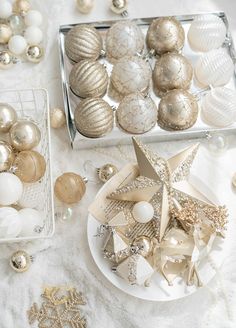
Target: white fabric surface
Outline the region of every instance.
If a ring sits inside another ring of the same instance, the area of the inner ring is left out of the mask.
[[[67,222],[56,221],[56,234],[52,239],[33,244],[21,245],[0,245],[0,328],[25,328],[30,326],[27,321],[26,312],[33,302],[41,302],[40,296],[45,285],[63,285],[68,284],[76,287],[84,293],[88,302],[86,306],[82,309],[87,318],[89,327],[104,328],[143,328],[166,327],[203,328],[226,328],[235,327],[236,321],[235,313],[236,309],[236,240],[235,236],[236,222],[236,196],[231,187],[231,178],[236,169],[236,137],[231,137],[229,150],[221,156],[213,156],[203,144],[193,168],[193,172],[210,185],[224,204],[225,202],[230,209],[229,250],[228,255],[224,260],[223,266],[209,286],[203,288],[193,295],[181,300],[164,303],[145,302],[128,296],[111,285],[101,274],[92,260],[88,246],[86,234],[87,208],[100,186],[93,183],[88,183],[86,196],[76,208],[73,219]],[[44,16],[44,27],[47,50],[45,60],[38,65],[32,66],[25,64],[19,65],[10,71],[0,72],[0,88],[22,88],[43,87],[48,89],[50,96],[51,107],[62,106],[62,98],[60,80],[57,35],[58,28],[61,23],[71,23],[119,18],[111,14],[108,8],[108,1],[96,0],[96,6],[91,14],[83,16],[75,9],[75,0],[32,0],[33,7],[40,9]],[[138,17],[190,13],[221,10],[226,11],[235,40],[236,37],[236,2],[232,0],[129,0],[129,11],[132,18]],[[123,147],[122,151],[112,148],[112,159],[106,149],[100,152],[94,150],[86,151],[71,151],[66,129],[52,132],[53,164],[53,174],[54,178],[66,171],[74,171],[84,175],[83,164],[85,160],[92,159],[96,168],[111,161],[120,167],[127,162],[127,151],[130,147]],[[35,261],[30,270],[23,274],[17,274],[9,268],[8,261],[11,252],[22,248],[35,255]],[[190,142],[175,142],[173,143],[151,145],[165,156],[173,154]]]

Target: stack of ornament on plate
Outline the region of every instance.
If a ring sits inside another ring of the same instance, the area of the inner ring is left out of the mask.
[[[4,103],[0,103],[0,239],[10,239],[18,237],[31,237],[41,232],[44,223],[43,214],[34,208],[27,208],[27,202],[24,194],[28,192],[27,190],[40,181],[44,175],[46,170],[46,162],[44,158],[35,148],[40,144],[41,138],[41,133],[37,124],[29,118],[18,117],[17,111],[11,105]]]

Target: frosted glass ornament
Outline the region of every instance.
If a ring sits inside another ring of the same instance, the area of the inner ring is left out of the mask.
[[[139,26],[137,26],[134,22],[130,21],[120,21],[111,26],[107,33],[106,42],[106,54],[109,61],[113,62],[124,57],[133,56],[138,53],[141,53],[144,47],[144,36]]]
[[[25,50],[27,46],[27,42],[26,42],[25,38],[20,35],[15,35],[11,37],[8,44],[9,49],[13,54],[17,55],[21,55]]]
[[[116,112],[117,121],[120,126],[126,131],[130,133],[141,134],[146,132],[153,128],[156,124],[157,120],[157,109],[156,105],[153,100],[149,97],[145,97],[139,93],[134,93],[136,94],[131,94],[122,99]]]
[[[216,87],[218,88],[211,89],[205,96],[202,101],[202,106],[201,114],[203,119],[207,124],[212,125],[218,127],[224,127],[228,126],[232,124],[236,121],[236,95],[235,91],[225,87]]]
[[[132,214],[135,220],[140,223],[146,223],[150,221],[153,218],[154,214],[154,210],[153,206],[149,203],[145,201],[141,201],[137,203],[136,203],[133,208],[132,210]]]
[[[111,81],[112,85],[117,92],[122,95],[128,95],[132,93],[139,92],[143,92],[147,91],[150,83],[151,75],[151,69],[149,63],[142,59],[138,57],[133,57],[129,58],[123,58],[117,61],[113,68],[111,76]]]
[[[24,208],[26,209],[21,209],[19,212],[19,216],[21,221],[22,227],[20,235],[23,236],[32,236],[38,234],[37,230],[36,232],[35,229],[35,228],[44,226],[43,225],[43,222],[42,213],[34,209],[30,208]]]
[[[21,222],[19,214],[17,210],[11,207],[4,207],[0,208],[0,238],[13,238],[17,237],[20,233],[22,228],[22,222]]]
[[[12,6],[10,2],[5,0],[1,0],[0,3],[0,18],[3,19],[7,19],[12,13]]]
[[[195,66],[195,76],[199,83],[205,86],[211,85],[216,87],[217,86],[221,86],[227,84],[231,78],[233,74],[234,70],[234,65],[232,60],[224,47],[219,49],[214,49],[202,55],[198,60]]]
[[[13,174],[12,173],[2,172],[4,173],[0,173],[0,205],[7,206],[16,203],[20,198],[22,194],[23,190],[23,185],[19,178]]]
[[[43,39],[43,34],[41,30],[36,26],[30,26],[25,30],[24,37],[29,45],[36,45],[40,44]]]
[[[16,34],[21,34],[24,28],[24,18],[23,20],[22,16],[15,14],[13,14],[9,19],[9,24],[11,28],[15,35]]]
[[[189,43],[193,50],[205,52],[214,49],[221,47],[221,46],[225,40],[226,36],[226,28],[225,24],[221,18],[213,14],[206,14],[197,16],[191,24],[188,33],[188,37]]]
[[[25,16],[24,21],[25,19],[25,25],[28,26],[40,26],[42,23],[42,19],[43,21],[42,15],[39,11],[35,10],[29,10]]]

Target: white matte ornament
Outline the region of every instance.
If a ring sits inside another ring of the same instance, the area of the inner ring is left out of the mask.
[[[4,207],[0,208],[0,238],[13,238],[17,237],[20,233],[22,228],[22,224],[17,210],[11,207]]]
[[[9,49],[13,54],[17,55],[21,55],[25,50],[27,46],[27,42],[26,42],[25,38],[19,35],[15,35],[11,37],[8,44]]]
[[[13,174],[6,172],[2,172],[4,173],[0,173],[0,205],[6,206],[11,205],[17,202],[20,198],[22,194],[23,190],[23,185],[19,178]]]
[[[0,3],[0,18],[3,19],[7,19],[12,13],[12,6],[10,2],[9,1],[1,0]]]
[[[135,220],[140,223],[146,223],[150,221],[152,219],[154,215],[154,211],[153,206],[149,203],[145,201],[141,201],[137,203],[136,203],[133,208],[132,213]]]
[[[29,45],[36,45],[40,44],[43,39],[43,34],[41,30],[36,26],[29,26],[25,31],[24,36],[26,40]]]
[[[22,227],[21,236],[32,236],[36,234],[35,228],[40,227],[44,224],[43,223],[42,216],[40,212],[34,209],[30,208],[24,208],[26,209],[21,209],[19,212],[20,219],[22,223]]]
[[[77,6],[78,9],[80,13],[85,14],[87,14],[91,12],[94,6],[95,0],[76,0]]]
[[[40,12],[36,10],[29,10],[25,17],[25,22],[26,26],[40,26],[42,24],[42,20],[43,20],[42,16]]]

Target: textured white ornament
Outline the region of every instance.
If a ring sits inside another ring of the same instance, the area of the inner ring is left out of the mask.
[[[122,58],[114,65],[111,76],[111,81],[112,85],[117,92],[123,95],[127,95],[132,93],[141,92],[146,92],[149,86],[151,77],[151,69],[149,63],[142,59],[138,57],[133,57],[129,58]]]
[[[0,3],[0,18],[3,19],[7,19],[12,13],[12,6],[10,2],[5,0],[1,0]]]
[[[106,40],[106,54],[109,61],[113,62],[124,57],[128,57],[136,55],[137,53],[141,53],[144,47],[144,36],[139,26],[137,26],[134,22],[130,21],[121,21],[116,23],[108,30]]]
[[[26,40],[29,45],[36,45],[40,44],[43,39],[43,34],[41,30],[41,29],[36,26],[29,26],[25,31],[24,36]]]
[[[221,86],[227,84],[231,78],[233,74],[234,70],[234,65],[232,60],[224,47],[219,49],[214,49],[202,55],[198,60],[195,67],[195,76],[198,81],[204,86],[212,85],[213,86]]]
[[[219,127],[224,127],[228,126],[232,124],[236,121],[236,95],[235,91],[225,87],[218,87],[210,90],[205,96],[202,101],[202,106],[201,114],[203,119],[207,124]]]
[[[22,224],[17,210],[11,207],[4,207],[0,208],[0,238],[13,238],[17,237],[20,233],[22,228]]]
[[[154,210],[153,206],[149,203],[145,201],[141,201],[137,203],[136,203],[133,208],[132,213],[135,220],[140,223],[146,223],[150,221],[153,218],[154,214]]]
[[[95,0],[76,0],[77,6],[77,7],[79,11],[80,12],[84,14],[87,14],[91,12],[94,6],[94,4]]]
[[[13,54],[17,55],[21,55],[25,50],[27,46],[27,42],[26,42],[25,38],[19,35],[15,35],[14,37],[13,35],[9,41],[8,45],[9,49]]]
[[[225,24],[221,18],[213,14],[203,14],[205,15],[200,15],[195,18],[190,27],[188,33],[188,39],[191,47],[195,50],[204,52],[221,47],[221,46],[225,40],[226,36],[226,28]]]
[[[39,11],[35,10],[29,10],[25,16],[25,22],[26,26],[39,26],[41,25],[43,20],[42,15]]]
[[[21,209],[19,212],[19,216],[22,223],[21,237],[22,236],[28,236],[26,237],[32,236],[37,234],[37,231],[35,231],[35,228],[44,226],[43,225],[43,223],[42,214],[38,211],[34,209],[30,208],[24,208],[26,209]]]
[[[23,185],[19,178],[13,174],[6,172],[2,172],[4,173],[0,173],[0,205],[7,206],[16,203],[20,198],[22,194],[23,190]]]
[[[131,94],[122,99],[116,112],[116,115],[118,123],[123,129],[130,133],[141,134],[147,132],[155,126],[157,122],[157,109],[156,105],[153,100],[149,97],[145,97],[139,93],[134,93],[136,94]]]

